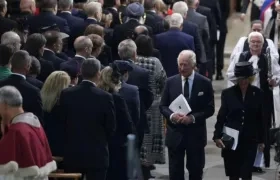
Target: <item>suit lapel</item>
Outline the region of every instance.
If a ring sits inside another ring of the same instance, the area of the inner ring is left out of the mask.
[[[173,90],[177,92],[174,92],[174,95],[176,95],[175,99],[176,98],[181,94],[183,94],[182,86],[182,82],[181,75],[177,75],[176,78],[176,82],[175,80],[176,84],[174,86],[177,88],[173,88],[175,89]]]
[[[199,80],[197,74],[195,73],[193,81],[193,83],[191,91],[191,96],[190,101],[191,103],[194,99],[195,100],[196,97],[198,93],[199,89],[198,90],[199,86]]]

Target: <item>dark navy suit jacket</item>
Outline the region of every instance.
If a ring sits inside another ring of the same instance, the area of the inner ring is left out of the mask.
[[[59,27],[60,31],[66,33],[66,34],[70,34],[70,30],[68,24],[66,20],[55,15],[51,12],[46,11],[42,11],[39,15],[35,16],[30,16],[27,22],[27,23],[29,26],[29,28],[30,34],[37,33],[39,33],[41,28],[49,26],[51,26],[54,24],[55,24]]]
[[[49,50],[44,50],[43,57],[45,60],[52,62],[55,69],[55,70],[59,70],[60,68],[60,64],[64,62],[65,62],[65,60],[58,57],[57,57],[55,53]]]
[[[183,138],[187,138],[188,142],[192,142],[198,145],[205,146],[207,141],[206,126],[206,119],[213,115],[215,111],[214,100],[214,95],[212,85],[210,80],[203,76],[197,73],[195,73],[193,81],[192,89],[190,93],[191,94],[189,102],[188,102],[192,110],[191,114],[195,117],[195,123],[187,125],[188,126],[180,124],[178,125],[174,124],[170,121],[170,117],[173,112],[169,108],[169,106],[175,98],[176,99],[182,92],[182,80],[181,75],[176,75],[169,78],[168,79],[165,86],[160,105],[160,110],[161,112],[167,120],[166,146],[176,149],[181,142]]]
[[[162,59],[161,61],[164,68],[168,77],[178,74],[178,69],[177,60],[179,53],[183,50],[191,50],[195,51],[194,44],[194,38],[191,36],[183,32],[176,28],[171,28],[169,31],[159,34],[155,36],[155,44],[156,48],[160,51]]]

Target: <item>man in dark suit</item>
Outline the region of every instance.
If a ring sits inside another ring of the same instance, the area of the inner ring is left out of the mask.
[[[59,8],[61,11],[56,15],[66,20],[69,26],[70,30],[70,32],[68,42],[68,51],[73,51],[74,54],[74,49],[73,44],[75,39],[82,34],[80,34],[81,29],[85,28],[84,27],[84,19],[74,16],[71,12],[73,5],[73,1],[69,0],[59,0]]]
[[[24,111],[34,113],[39,119],[42,124],[43,124],[43,117],[42,102],[40,94],[40,90],[26,81],[26,76],[28,73],[30,68],[31,62],[31,58],[28,53],[28,52],[22,50],[18,50],[20,51],[15,52],[13,56],[11,58],[12,74],[8,77],[7,78],[0,81],[0,87],[7,86],[5,85],[10,85],[16,87],[20,92],[23,98],[23,107]]]
[[[102,7],[101,3],[97,2],[92,2],[88,3],[85,7],[85,11],[87,15],[87,19],[85,20],[84,27],[84,31],[88,25],[93,24],[97,24],[101,25],[100,23],[102,16]]]
[[[163,28],[164,23],[164,19],[158,15],[156,13],[154,3],[155,0],[145,0],[144,5],[146,12],[145,10],[146,17],[145,21],[145,25],[152,27],[153,31],[153,34],[158,34],[164,32],[164,26]]]
[[[61,51],[62,49],[63,44],[62,39],[63,38],[60,32],[54,31],[48,31],[44,33],[44,37],[45,36],[47,42],[46,43],[43,55],[43,59],[48,60],[46,61],[51,61],[56,71],[60,69],[60,64],[64,62],[65,62],[65,60],[60,58],[56,56],[56,53]]]
[[[228,31],[227,24],[227,20],[229,16],[230,10],[230,3],[229,1],[219,0],[220,8],[224,11],[221,11],[221,19],[219,29],[220,35],[216,48],[217,55],[216,53],[217,58],[216,69],[216,80],[223,80],[224,78],[222,74],[222,72],[224,65],[224,49],[225,45],[226,37]]]
[[[203,176],[203,170],[205,163],[205,153],[204,149],[207,141],[206,126],[206,119],[213,115],[215,111],[214,100],[214,95],[212,85],[210,80],[200,75],[194,71],[196,61],[194,52],[188,50],[184,50],[179,54],[178,59],[179,74],[171,77],[167,80],[160,104],[160,110],[161,112],[167,120],[167,125],[166,144],[168,148],[169,164],[169,180],[184,180],[184,158],[187,153],[187,167],[189,174],[189,180],[202,180]],[[191,108],[191,112],[187,114],[178,113],[170,110],[169,105],[181,94],[183,94]]]
[[[70,77],[71,81],[69,87],[72,87],[78,84],[78,79],[80,72],[80,68],[78,62],[74,61],[68,61],[65,63],[61,64],[61,68],[60,70],[67,72]]]
[[[183,19],[184,19],[182,32],[186,33],[186,34],[190,35],[194,38],[195,52],[197,61],[197,65],[200,70],[200,73],[203,70],[204,73],[201,73],[202,74],[204,75],[205,74],[205,70],[207,70],[202,68],[207,66],[206,65],[205,63],[207,62],[206,58],[205,51],[200,34],[199,33],[198,26],[190,21],[187,20],[187,15],[188,7],[186,3],[182,1],[180,1],[173,4],[173,8],[172,9],[173,13],[178,13],[182,15]]]
[[[65,137],[64,170],[67,172],[79,172],[83,174],[86,179],[91,180],[97,179],[100,180],[105,180],[107,169],[109,165],[109,160],[108,141],[112,136],[115,131],[116,126],[115,117],[115,110],[112,95],[98,88],[95,84],[99,81],[100,73],[100,62],[96,60],[85,60],[82,66],[82,75],[84,79],[81,84],[64,90],[61,94],[60,102],[65,118]]]
[[[37,79],[37,77],[40,73],[41,69],[41,66],[39,61],[36,57],[32,56],[31,59],[31,65],[27,76],[26,77],[27,82],[41,90],[43,86],[43,82]]]
[[[126,39],[131,38],[132,38],[134,34],[134,28],[142,24],[139,22],[141,18],[144,14],[144,7],[139,3],[132,3],[127,6],[126,11],[127,21],[120,25],[117,25],[114,30],[112,40],[112,45],[108,44],[112,49],[112,53],[113,59],[119,59],[118,50],[118,46],[120,42]],[[152,34],[152,29],[151,27],[147,27],[149,31],[149,34]]]
[[[7,12],[7,4],[6,0],[0,0],[0,28],[1,26],[0,31],[0,38],[5,32],[10,31],[17,28],[17,23],[14,21],[7,18],[5,18],[5,16]]]
[[[84,11],[84,7],[86,4],[87,2],[88,4],[88,0],[74,0],[74,7],[71,11],[73,15],[73,16],[81,18],[84,20],[88,17],[87,16],[85,12]]]
[[[160,51],[162,58],[161,62],[165,70],[168,77],[172,76],[178,73],[177,60],[177,58],[180,52],[187,49],[195,51],[193,37],[183,32],[181,32],[183,23],[183,19],[182,15],[178,13],[175,13],[171,15],[170,20],[170,27],[169,31],[159,34],[155,36],[155,47]]]
[[[121,4],[120,0],[105,0],[104,2],[104,6],[102,7],[106,8],[106,10],[112,14],[112,22],[110,26],[110,28],[114,28],[117,25],[121,24],[120,21],[120,19],[118,9],[119,8]]]
[[[39,32],[42,27],[53,26],[51,25],[55,24],[59,27],[60,31],[66,33],[66,34],[70,34],[70,30],[68,24],[66,20],[57,16],[56,17],[57,9],[57,0],[41,0],[40,3],[41,10],[40,14],[36,16],[31,16],[27,21],[28,26],[29,24],[29,30],[30,34],[37,33]]]
[[[118,53],[122,60],[124,60],[128,61],[133,68],[133,70],[129,73],[129,77],[127,81],[128,84],[131,84],[137,86],[139,90],[140,100],[140,121],[136,126],[139,141],[138,148],[140,148],[142,144],[144,133],[149,130],[148,127],[148,118],[146,114],[146,112],[150,107],[152,105],[153,99],[153,95],[151,87],[151,80],[150,82],[151,75],[149,71],[133,63],[136,59],[137,53],[137,49],[136,45],[134,41],[130,39],[128,39],[121,42],[118,47]]]

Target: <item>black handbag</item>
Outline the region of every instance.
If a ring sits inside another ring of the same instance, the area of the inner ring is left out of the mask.
[[[234,138],[226,134],[223,134],[222,138],[221,139],[225,147],[225,149],[230,149],[228,150],[232,149],[232,148],[234,144]]]

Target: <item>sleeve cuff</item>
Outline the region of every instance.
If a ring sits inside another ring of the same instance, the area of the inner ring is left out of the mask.
[[[169,118],[172,123],[175,124],[177,123],[172,119],[172,118],[175,113],[173,113],[169,116],[171,117]]]
[[[192,118],[193,123],[195,123],[195,117],[192,115],[189,116]]]

